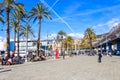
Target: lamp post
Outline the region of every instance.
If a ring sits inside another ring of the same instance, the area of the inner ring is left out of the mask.
[[[46,55],[48,52],[48,33],[47,35],[47,43],[45,47],[46,48],[45,51]],[[47,49],[46,47],[47,45]]]
[[[67,55],[68,53],[68,44],[67,39],[66,37],[67,47]]]
[[[108,33],[106,36],[106,54],[108,50],[108,38],[107,40],[108,36]]]
[[[61,53],[62,55],[63,47],[63,35],[58,35],[60,36],[61,46]]]

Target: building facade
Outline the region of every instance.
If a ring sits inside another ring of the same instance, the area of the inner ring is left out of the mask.
[[[97,47],[103,49],[101,50],[109,51],[107,50],[116,51],[114,50],[119,51],[120,51],[120,24],[118,24],[118,25],[112,28],[106,35],[102,36],[102,39],[95,44],[94,43],[94,47]]]

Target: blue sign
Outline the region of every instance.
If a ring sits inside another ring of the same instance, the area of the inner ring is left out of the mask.
[[[14,49],[14,42],[10,42],[10,51],[13,51]]]

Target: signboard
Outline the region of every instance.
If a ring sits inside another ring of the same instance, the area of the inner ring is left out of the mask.
[[[14,49],[14,42],[10,42],[10,51],[13,51]]]
[[[5,51],[7,49],[7,45],[6,42],[2,41],[0,41],[0,51]]]

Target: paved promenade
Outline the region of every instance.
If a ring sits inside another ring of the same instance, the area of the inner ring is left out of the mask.
[[[0,66],[0,68],[9,69],[11,70],[4,72],[0,72],[0,80],[120,80],[120,56],[115,56],[111,57],[107,56],[103,56],[103,58],[102,63],[98,63],[97,60],[97,56],[76,56],[72,57],[69,57],[64,60],[62,58],[57,60],[50,60],[37,62],[31,63],[27,63],[19,65],[7,66]]]

